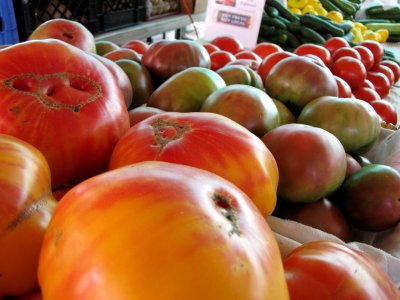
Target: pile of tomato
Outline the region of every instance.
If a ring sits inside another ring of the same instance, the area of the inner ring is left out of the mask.
[[[233,37],[220,37],[207,44],[194,41],[159,41],[149,45],[135,39],[120,47],[110,42],[99,43],[95,52],[93,35],[73,21],[53,21],[44,24],[54,30],[39,29],[28,41],[0,49],[0,299],[254,299],[399,299],[396,285],[372,257],[338,242],[320,241],[305,243],[283,258],[276,239],[266,220],[274,211],[283,193],[281,183],[300,176],[283,172],[281,161],[290,161],[284,154],[294,150],[298,161],[303,161],[304,146],[315,145],[317,151],[306,161],[319,163],[312,172],[332,171],[332,176],[304,191],[305,198],[314,201],[338,188],[349,171],[344,141],[324,129],[295,123],[300,111],[290,111],[283,102],[291,103],[293,108],[300,108],[298,99],[273,99],[265,92],[273,89],[272,83],[281,63],[293,60],[291,67],[302,65],[326,77],[325,86],[315,91],[338,103],[345,99],[372,123],[353,126],[370,130],[371,136],[364,132],[357,149],[361,153],[375,141],[381,121],[397,123],[375,107],[353,98],[357,90],[368,85],[377,99],[363,99],[372,104],[385,98],[387,92],[376,78],[398,81],[400,68],[382,60],[381,53],[374,43],[358,46],[362,54],[355,58],[336,51],[353,49],[340,40],[329,40],[325,46],[305,45],[290,53],[273,44],[263,43],[248,51]],[[400,174],[394,180],[400,189]],[[290,197],[303,193],[300,187]],[[286,141],[295,142],[289,150]],[[67,35],[63,30],[64,26],[70,26]],[[322,168],[322,161],[330,164]]]

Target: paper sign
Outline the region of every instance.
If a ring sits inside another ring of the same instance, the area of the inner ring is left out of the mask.
[[[252,49],[256,47],[265,0],[209,0],[206,13],[204,37],[205,40],[211,40],[219,36],[226,35],[234,37],[241,41],[245,48]]]

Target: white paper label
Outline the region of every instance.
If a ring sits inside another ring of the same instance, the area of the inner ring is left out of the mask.
[[[248,49],[252,49],[256,47],[265,0],[209,0],[206,13],[205,24],[204,39],[209,41],[220,36],[231,36],[236,38],[241,41],[244,47]]]

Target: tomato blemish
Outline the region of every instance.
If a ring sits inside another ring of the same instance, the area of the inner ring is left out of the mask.
[[[157,119],[156,121],[152,123],[153,131],[155,138],[155,143],[159,148],[156,156],[156,160],[167,144],[173,141],[179,140],[184,134],[186,132],[190,129],[189,125],[186,123],[182,123],[172,122],[161,119]]]
[[[238,225],[237,216],[235,208],[232,204],[232,200],[230,199],[226,196],[220,193],[214,193],[212,196],[212,201],[213,199],[215,205],[222,215],[231,223],[232,227],[232,228],[229,232],[229,236],[232,236],[234,234],[241,235],[241,232]]]

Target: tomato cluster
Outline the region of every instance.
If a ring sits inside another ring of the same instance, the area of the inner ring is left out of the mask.
[[[106,41],[95,42],[92,33],[74,21],[52,20],[38,27],[27,42],[0,49],[0,299],[222,299],[308,299],[353,296],[362,299],[395,299],[398,295],[393,282],[373,259],[338,242],[306,243],[287,255],[283,254],[266,218],[273,214],[306,221],[311,210],[292,210],[287,203],[316,204],[324,219],[336,224],[336,234],[345,242],[351,240],[349,222],[365,230],[385,230],[400,220],[400,209],[394,200],[400,193],[400,175],[391,167],[376,164],[364,169],[355,159],[370,149],[379,135],[380,117],[389,123],[397,123],[390,102],[384,101],[385,83],[391,85],[399,79],[400,67],[382,59],[382,50],[371,42],[351,48],[343,39],[334,38],[321,45],[304,44],[291,53],[272,43],[261,43],[252,49],[245,49],[238,39],[224,35],[208,42],[160,40],[151,44],[134,39],[120,46]],[[369,205],[360,205],[362,198],[375,203],[382,198],[392,210],[371,210]],[[371,197],[361,192],[382,183],[380,196]],[[341,191],[342,200],[335,201],[336,191]],[[384,212],[386,216],[384,224],[379,219]]]

